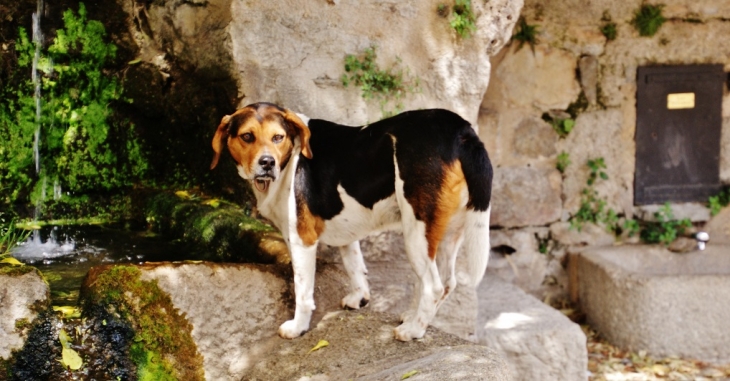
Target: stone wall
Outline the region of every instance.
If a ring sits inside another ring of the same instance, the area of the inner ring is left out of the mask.
[[[596,189],[608,206],[627,218],[643,218],[657,208],[633,206],[633,187],[635,160],[636,90],[637,66],[658,64],[725,64],[725,71],[730,71],[730,3],[710,0],[691,1],[685,0],[667,1],[662,13],[667,20],[653,37],[641,37],[630,21],[643,2],[603,0],[587,2],[569,0],[549,2],[526,0],[521,15],[529,25],[537,26],[537,44],[520,47],[514,41],[492,59],[491,83],[481,105],[478,121],[480,135],[487,146],[496,169],[493,220],[500,230],[492,232],[495,245],[505,245],[517,251],[511,254],[495,253],[490,268],[536,294],[544,293],[546,285],[558,285],[551,291],[561,293],[564,246],[612,243],[612,235],[597,227],[586,227],[580,232],[569,229],[567,222],[580,206],[580,197],[588,176],[587,159],[603,157],[607,166],[608,181],[597,181]],[[723,106],[723,131],[720,178],[725,184],[730,182],[730,99],[726,85]],[[571,104],[580,106],[573,130],[563,139],[542,118],[542,114],[567,111]],[[707,208],[699,204],[673,204],[676,217],[691,217],[693,221],[708,220]],[[609,41],[599,29],[609,21],[616,23],[617,38]],[[557,156],[565,151],[572,162],[562,174],[556,170]],[[550,233],[547,237],[534,231],[549,226]]]

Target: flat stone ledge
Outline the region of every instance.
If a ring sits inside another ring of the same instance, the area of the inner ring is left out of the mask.
[[[292,340],[280,340],[267,357],[256,363],[241,379],[250,381],[277,380],[323,381],[336,380],[354,380],[371,381],[400,380],[405,373],[416,373],[408,380],[484,380],[505,381],[510,380],[509,369],[503,358],[492,349],[471,343],[429,326],[425,338],[404,343],[394,340],[392,331],[399,324],[396,316],[366,311],[339,311],[326,315],[315,328],[300,338]],[[329,345],[318,350],[311,351],[320,340],[327,340]]]
[[[479,303],[477,338],[478,343],[493,348],[505,357],[515,380],[564,380],[587,380],[587,356],[586,337],[580,327],[558,311],[546,305],[513,285],[488,275],[477,288]]]

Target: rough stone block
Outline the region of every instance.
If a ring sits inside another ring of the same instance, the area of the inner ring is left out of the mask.
[[[490,234],[491,238],[490,243],[493,248],[499,248],[492,251],[487,271],[490,276],[494,275],[505,281],[516,285],[526,292],[537,294],[541,291],[543,282],[547,274],[548,256],[539,252],[539,244],[538,239],[546,239],[548,235],[548,228],[525,228],[513,230],[492,230]],[[512,249],[514,252],[509,253]]]
[[[581,87],[587,100],[591,105],[595,105],[597,101],[597,91],[599,63],[595,55],[589,55],[580,57],[579,64]]]
[[[591,223],[584,223],[579,231],[577,228],[571,228],[570,222],[558,222],[550,225],[551,238],[566,246],[581,246],[610,245],[617,241],[615,235],[604,227]]]
[[[494,81],[493,85],[499,86],[500,97],[511,104],[521,107],[534,107],[544,112],[553,109],[559,109],[563,110],[579,96],[580,88],[576,76],[577,59],[573,54],[561,49],[557,49],[541,44],[536,45],[534,51],[528,47],[517,50],[517,44],[513,44],[500,64],[495,69],[495,76],[502,80],[498,83]]]
[[[725,363],[730,362],[730,319],[730,304],[726,301],[730,292],[730,246],[708,245],[707,250],[678,255],[658,246],[635,245],[587,248],[576,254],[577,285],[580,304],[591,325],[612,343],[625,349],[634,351],[645,350],[655,356],[678,356],[712,362]]]
[[[29,266],[16,266],[0,264],[0,360],[9,360],[12,351],[21,349],[25,341],[30,326],[40,311],[50,306],[50,291],[47,284],[37,270]]]
[[[483,280],[478,289],[479,309],[478,323],[479,327],[477,334],[479,343],[495,349],[504,355],[513,375],[513,380],[531,381],[536,380],[587,380],[587,359],[586,338],[581,328],[559,312],[525,293],[515,286],[489,276]]]
[[[503,168],[495,168],[493,182],[491,222],[493,226],[511,227],[534,226],[545,225],[560,219],[562,210],[561,189],[562,179],[560,173],[554,169],[522,168]]]
[[[567,152],[572,163],[565,170],[562,190],[565,210],[574,214],[580,207],[583,189],[587,187],[587,181],[590,171],[586,162],[591,159],[603,158],[606,165],[605,172],[608,176],[608,180],[598,179],[594,185],[600,199],[605,199],[608,207],[613,208],[618,213],[626,213],[630,214],[633,210],[633,190],[635,155],[633,148],[635,144],[633,131],[629,136],[623,129],[623,116],[620,110],[614,109],[584,112],[577,117],[575,126],[572,132],[558,144],[558,150]]]

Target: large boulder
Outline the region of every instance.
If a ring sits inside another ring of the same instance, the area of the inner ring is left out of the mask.
[[[100,267],[91,271],[85,282],[84,295],[86,310],[94,310],[89,301],[96,302],[111,294],[128,301],[106,308],[112,315],[119,314],[132,322],[132,327],[140,327],[145,316],[130,316],[139,312],[149,315],[152,307],[165,310],[160,316],[170,315],[184,317],[184,322],[176,326],[175,334],[191,337],[200,356],[205,379],[226,380],[245,380],[298,379],[305,376],[317,376],[319,380],[358,378],[377,380],[418,370],[421,379],[458,373],[465,362],[476,365],[463,375],[488,380],[507,380],[506,366],[499,356],[492,351],[431,327],[424,339],[406,343],[395,341],[392,330],[398,325],[396,315],[374,312],[375,308],[341,314],[340,302],[348,283],[347,276],[340,265],[323,263],[318,265],[315,292],[316,309],[312,320],[311,331],[294,340],[283,340],[277,334],[278,325],[291,317],[294,296],[291,269],[285,265],[219,264],[201,263],[153,263],[137,266]],[[138,296],[140,286],[169,297],[169,305],[147,306],[141,305],[149,298]],[[138,274],[136,280],[115,282],[110,275]],[[310,354],[310,349],[321,339],[328,340],[330,346]],[[194,364],[187,364],[189,374],[195,374]],[[171,352],[170,356],[181,356],[185,354]],[[160,326],[158,332],[165,332],[167,328]],[[114,289],[104,289],[113,283]],[[380,290],[374,287],[374,296]],[[470,322],[473,333],[474,319]]]
[[[243,2],[224,0],[154,2],[124,6],[135,22],[130,24],[130,29],[141,49],[140,57],[164,70],[173,62],[216,78],[232,75],[237,80],[238,98],[241,104],[263,101],[272,101],[312,116],[345,123],[362,124],[382,117],[384,108],[378,101],[368,102],[361,97],[361,91],[353,86],[345,88],[340,79],[344,72],[345,55],[361,55],[368,47],[377,47],[377,64],[383,69],[402,71],[410,86],[420,84],[414,94],[388,104],[385,108],[391,111],[400,101],[406,109],[438,107],[454,110],[474,123],[489,80],[490,68],[489,56],[497,52],[509,39],[523,2],[503,0],[471,3],[476,27],[471,38],[460,38],[450,25],[450,9],[442,10],[438,1],[386,1],[368,2],[308,1],[303,3],[288,0]]]

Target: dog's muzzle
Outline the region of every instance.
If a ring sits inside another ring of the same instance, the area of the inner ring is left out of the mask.
[[[264,155],[259,158],[258,163],[258,167],[254,179],[253,183],[255,188],[260,192],[265,193],[268,189],[271,182],[276,179],[276,175],[277,169],[275,165],[276,163],[274,157],[268,155]]]

